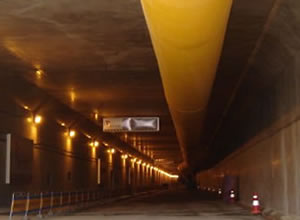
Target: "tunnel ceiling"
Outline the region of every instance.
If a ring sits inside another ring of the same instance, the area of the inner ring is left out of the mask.
[[[50,0],[46,1],[34,0],[25,1],[19,0],[1,0],[0,5],[0,35],[1,39],[0,58],[0,74],[9,73],[18,74],[46,91],[83,115],[101,125],[101,118],[109,116],[159,116],[161,120],[161,132],[148,134],[138,133],[117,135],[123,140],[147,154],[152,154],[157,163],[175,171],[182,158],[174,127],[165,98],[157,63],[139,0],[101,0],[80,1],[76,0]],[[246,66],[248,60],[262,31],[268,15],[273,5],[273,0],[235,0],[233,5],[222,57],[209,104],[204,128],[201,136],[202,143],[190,159],[201,168],[210,160],[202,155],[214,156],[218,151],[209,152],[209,146],[215,134],[220,118],[238,80]],[[201,163],[198,162],[201,157]]]

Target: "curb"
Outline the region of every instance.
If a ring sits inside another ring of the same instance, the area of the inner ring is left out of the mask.
[[[278,212],[274,210],[270,209],[263,209],[262,207],[262,212],[260,216],[267,220],[300,220],[300,216],[285,216]],[[246,209],[251,210],[251,206],[240,203],[237,203],[237,204]]]
[[[262,212],[264,218],[268,220],[300,220],[300,216],[287,216],[283,215],[280,213],[270,209],[263,210],[263,214]]]

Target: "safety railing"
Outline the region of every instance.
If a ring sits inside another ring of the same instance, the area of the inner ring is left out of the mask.
[[[133,192],[132,190],[128,189],[122,189],[107,191],[83,191],[61,192],[41,192],[37,193],[23,192],[17,192],[12,194],[11,209],[10,207],[9,219],[13,219],[15,215],[16,216],[22,216],[24,220],[28,220],[29,216],[35,215],[41,218],[52,215],[62,213],[74,211],[91,207],[99,202],[104,202],[111,199],[126,195],[138,194],[142,192],[159,189],[159,187],[146,187]]]
[[[73,192],[55,192],[27,193],[13,193],[9,217],[9,219],[13,219],[14,216],[24,216],[24,220],[28,219],[28,215],[36,215],[41,218],[45,216],[52,215],[55,213],[77,210],[81,208],[86,208],[91,205],[95,202],[109,198],[111,198],[111,193],[103,191],[77,191]]]

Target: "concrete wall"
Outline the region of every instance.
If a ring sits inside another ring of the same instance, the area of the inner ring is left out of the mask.
[[[250,205],[253,192],[258,192],[264,207],[276,210],[286,215],[300,215],[300,141],[299,137],[300,131],[300,107],[300,28],[300,0],[287,0],[285,1],[276,1],[269,22],[265,29],[261,44],[258,48],[255,59],[251,64],[235,98],[226,116],[213,144],[210,149],[214,154],[214,161],[223,161],[210,170],[199,173],[197,177],[200,185],[208,187],[219,187],[222,183],[224,176],[231,175],[239,177],[240,196],[241,202]],[[224,155],[228,154],[233,149],[239,149],[224,160]]]
[[[240,150],[224,160],[213,169],[198,174],[197,178],[198,183],[201,187],[222,188],[223,176],[235,176],[239,177],[239,194],[241,202],[247,205],[251,205],[252,196],[255,191],[259,194],[263,207],[275,210],[287,215],[300,215],[300,187],[300,138],[298,134],[300,133],[300,121],[297,121],[290,125],[273,133],[269,136],[256,137],[254,142],[246,145]]]
[[[103,145],[99,128],[87,119],[81,116],[33,85],[12,74],[7,76],[0,74],[0,149],[1,168],[0,173],[0,205],[9,203],[12,192],[66,191],[81,190],[92,190],[96,189],[107,190],[136,190],[162,183],[158,181],[158,175],[151,175],[156,180],[150,184],[144,184],[135,181],[137,164],[132,172],[132,177],[131,184],[127,184],[128,174],[123,172],[127,172],[131,166],[131,162],[129,157],[125,162],[121,159],[122,154],[117,150],[119,146],[115,146],[111,145],[107,147]],[[20,173],[10,184],[5,184],[4,179],[5,166],[4,163],[5,158],[6,136],[8,133],[12,134],[12,139],[19,142],[19,164],[24,163],[20,166],[12,171]],[[43,117],[42,123],[36,125],[28,120],[34,111]],[[89,146],[90,139],[85,134],[98,138],[101,144],[99,148],[94,149]],[[97,177],[97,162],[99,157],[101,160],[101,184],[98,184]],[[75,138],[69,138],[66,135],[68,125],[77,132]],[[110,147],[114,147],[116,151],[112,156],[107,151]],[[27,166],[31,154],[30,166]],[[62,126],[60,122],[64,122],[66,126]],[[25,104],[30,110],[24,108]],[[29,172],[24,167],[29,167]],[[27,162],[24,160],[27,156]]]

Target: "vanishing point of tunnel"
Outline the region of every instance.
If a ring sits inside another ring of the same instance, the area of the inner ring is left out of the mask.
[[[300,219],[300,0],[58,0],[0,0],[0,219],[31,219],[48,218],[69,220],[74,219],[202,219],[213,220]]]

